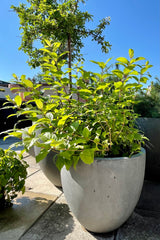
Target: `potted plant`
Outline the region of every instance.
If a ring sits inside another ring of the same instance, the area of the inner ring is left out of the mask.
[[[64,70],[65,60],[59,60],[60,56],[55,52],[44,49],[49,55],[44,58],[46,71],[43,78],[53,91],[53,95],[44,96],[37,90],[37,86],[23,76],[21,78],[21,85],[30,89],[30,94],[32,98],[23,110],[20,109],[22,101],[20,97],[12,100],[19,109],[18,115],[25,114],[32,120],[33,124],[27,131],[22,143],[27,150],[34,146],[40,147],[40,151],[36,157],[37,163],[45,158],[51,150],[55,153],[56,165],[61,172],[62,185],[66,199],[72,211],[84,227],[91,231],[98,232],[106,232],[117,228],[126,221],[131,214],[135,207],[139,198],[143,183],[145,164],[145,151],[141,147],[144,142],[145,137],[135,127],[135,123],[138,116],[133,110],[133,106],[135,102],[135,95],[138,90],[142,89],[148,78],[143,75],[151,65],[147,61],[144,65],[136,64],[139,60],[146,60],[142,57],[134,58],[134,52],[131,48],[129,51],[129,60],[122,57],[116,59],[121,69],[114,69],[109,73],[105,73],[105,69],[110,59],[105,63],[92,61],[101,68],[101,73],[96,73],[84,70],[82,66],[75,65],[75,69],[70,69]],[[22,137],[23,129],[15,129],[8,135],[18,137]],[[66,76],[71,70],[74,81],[73,86],[68,92],[68,86],[71,80]],[[115,82],[115,75],[120,79]],[[35,102],[36,106],[31,105],[30,102]]]
[[[12,200],[16,197],[18,192],[22,191],[23,194],[25,190],[25,185],[24,187],[26,176],[27,178],[27,173],[26,168],[27,170],[28,164],[24,161],[22,160],[22,156],[18,155],[15,151],[9,149],[5,150],[4,151],[1,147],[0,150],[0,208],[1,210],[7,207],[12,206]]]
[[[160,147],[159,149],[160,144],[159,140],[160,136],[160,83],[158,79],[158,77],[156,82],[152,82],[148,89],[145,91],[141,91],[136,97],[136,104],[134,105],[134,109],[136,113],[138,113],[140,117],[137,120],[137,124],[139,129],[143,131],[145,135],[145,136],[150,140],[145,142],[146,156],[146,165],[145,178],[148,180],[156,181],[160,181]]]

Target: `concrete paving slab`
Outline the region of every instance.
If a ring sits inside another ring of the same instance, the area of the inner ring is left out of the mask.
[[[62,195],[57,201],[52,204],[50,208],[44,213],[42,217],[38,219],[36,223],[19,239],[22,240],[55,240],[96,240],[94,239],[101,240],[114,240],[114,233],[101,234],[97,234],[91,233],[84,229],[81,225],[72,214],[69,209],[64,197],[64,195]]]
[[[32,191],[32,192],[39,193],[48,194],[58,196],[62,193],[62,191],[53,185],[46,177],[41,170],[39,171],[38,171],[29,176],[26,180],[25,183],[26,188]]]
[[[34,168],[29,167],[28,169],[27,167],[27,175],[28,177],[39,171],[40,171],[40,169]]]
[[[138,214],[134,213],[130,218],[118,231],[117,235],[116,240],[160,240],[160,219],[158,219],[147,217],[143,217]]]
[[[26,192],[24,195],[20,194],[18,196],[14,201],[14,203],[12,207],[4,210],[0,212],[0,240],[17,240],[22,236],[25,231],[31,227],[31,226],[53,202],[54,201],[55,201],[57,197],[56,195],[52,195],[38,194],[30,192]]]
[[[24,153],[23,155],[24,159],[29,165],[31,167],[35,168],[40,169],[40,167],[38,163],[36,163],[35,157],[34,157],[27,153]]]

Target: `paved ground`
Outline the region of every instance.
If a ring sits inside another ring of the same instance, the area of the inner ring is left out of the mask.
[[[84,229],[71,213],[65,200],[62,190],[55,187],[44,175],[37,164],[35,163],[35,159],[28,154],[26,154],[25,159],[29,164],[28,173],[28,177],[26,181],[26,191],[24,195],[19,194],[14,203],[13,207],[0,212],[0,240],[79,240],[153,240],[160,240],[160,183],[149,182],[145,181],[140,200],[133,214],[124,225],[114,232],[102,234],[94,234]],[[0,139],[0,147],[7,148],[11,142],[5,143]]]

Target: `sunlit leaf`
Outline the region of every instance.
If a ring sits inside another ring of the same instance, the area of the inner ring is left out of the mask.
[[[32,88],[33,88],[33,82],[27,79],[24,79],[23,82],[27,87]]]
[[[17,95],[14,100],[15,100],[16,105],[19,107],[20,107],[22,103],[22,99],[21,96]]]
[[[43,102],[39,99],[35,99],[35,102],[38,108],[42,110],[43,108]]]
[[[92,149],[86,149],[84,150],[80,153],[80,157],[82,161],[86,164],[90,164],[94,162],[94,150]]]
[[[120,81],[116,82],[114,82],[115,89],[116,88],[120,88],[121,87],[123,83]]]
[[[37,125],[38,124],[36,124],[32,125],[30,128],[29,126],[28,133],[29,135],[33,133]]]
[[[71,115],[65,115],[67,116],[63,116],[58,122],[58,126],[63,126],[64,125],[66,121]]]
[[[85,127],[82,132],[83,137],[86,139],[88,139],[91,134],[91,130],[90,130],[86,127]]]
[[[117,61],[125,64],[128,64],[128,60],[127,59],[123,57],[120,57],[116,59]]]
[[[134,50],[133,49],[129,49],[129,57],[132,59],[134,56]]]

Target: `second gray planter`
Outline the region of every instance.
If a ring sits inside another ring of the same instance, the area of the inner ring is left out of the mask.
[[[52,151],[50,151],[48,155],[42,160],[39,163],[39,165],[41,169],[45,175],[55,186],[60,187],[62,186],[61,183],[60,173],[56,166],[55,160],[53,159],[55,155],[56,154]],[[34,146],[35,155],[38,155],[40,151],[40,148]]]
[[[160,181],[160,118],[138,118],[137,121],[138,128],[140,129],[149,140],[150,141],[145,141],[146,157],[146,166],[145,177],[147,180],[156,181]]]

